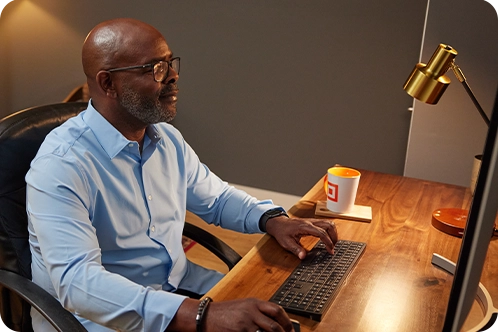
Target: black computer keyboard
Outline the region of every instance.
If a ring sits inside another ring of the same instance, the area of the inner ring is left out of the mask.
[[[322,316],[331,304],[340,287],[351,271],[365,249],[366,244],[359,242],[341,240],[336,243],[334,255],[330,255],[327,251],[323,242],[319,241],[300,264],[296,268],[272,297],[270,301],[278,304],[284,308],[287,312],[310,318],[316,321],[321,321]]]

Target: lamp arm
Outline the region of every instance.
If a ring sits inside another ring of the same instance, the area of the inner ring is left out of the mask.
[[[478,102],[470,87],[467,82],[465,77],[462,71],[459,66],[454,63],[454,60],[451,64],[451,67],[454,73],[457,78],[462,84],[473,102],[483,119],[488,126],[489,128],[490,121],[488,117]]]

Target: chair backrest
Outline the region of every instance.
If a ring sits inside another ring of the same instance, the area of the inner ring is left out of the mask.
[[[28,240],[26,205],[26,188],[25,177],[30,165],[46,135],[53,129],[79,113],[87,107],[87,102],[70,102],[29,108],[10,115],[0,120],[0,268],[11,271],[31,279],[31,257]],[[0,288],[0,312],[5,324],[12,326],[21,326],[30,325],[29,306],[20,298],[5,288]]]

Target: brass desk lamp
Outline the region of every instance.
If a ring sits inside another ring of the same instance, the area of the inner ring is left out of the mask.
[[[450,78],[444,74],[451,68],[457,78],[462,84],[485,122],[489,126],[490,120],[479,104],[468,84],[464,75],[459,66],[455,64],[455,58],[458,53],[455,49],[448,45],[440,44],[427,64],[418,63],[415,67],[404,85],[404,90],[411,96],[425,103],[432,104],[436,104],[450,83]],[[444,208],[433,211],[432,224],[435,228],[452,235],[461,237],[467,221],[468,210],[452,208]],[[495,236],[497,232],[495,228]]]

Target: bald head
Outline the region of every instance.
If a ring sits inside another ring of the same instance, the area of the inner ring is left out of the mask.
[[[178,73],[168,67],[167,76],[160,81],[156,81],[153,71],[161,60],[161,69],[166,61],[171,66],[172,53],[163,36],[157,29],[143,22],[133,19],[121,18],[102,22],[92,29],[85,40],[82,50],[82,62],[84,71],[86,75],[92,104],[105,118],[127,138],[140,142],[143,138],[147,124],[172,120],[176,113],[176,101]]]
[[[134,64],[133,61],[140,55],[140,51],[144,49],[144,46],[163,41],[164,43],[164,38],[158,30],[151,26],[143,22],[134,19],[124,18],[120,18],[103,22],[97,25],[88,35],[83,45],[82,54],[82,63],[85,74],[89,80],[95,79],[96,74],[101,70],[109,69],[113,67]]]

